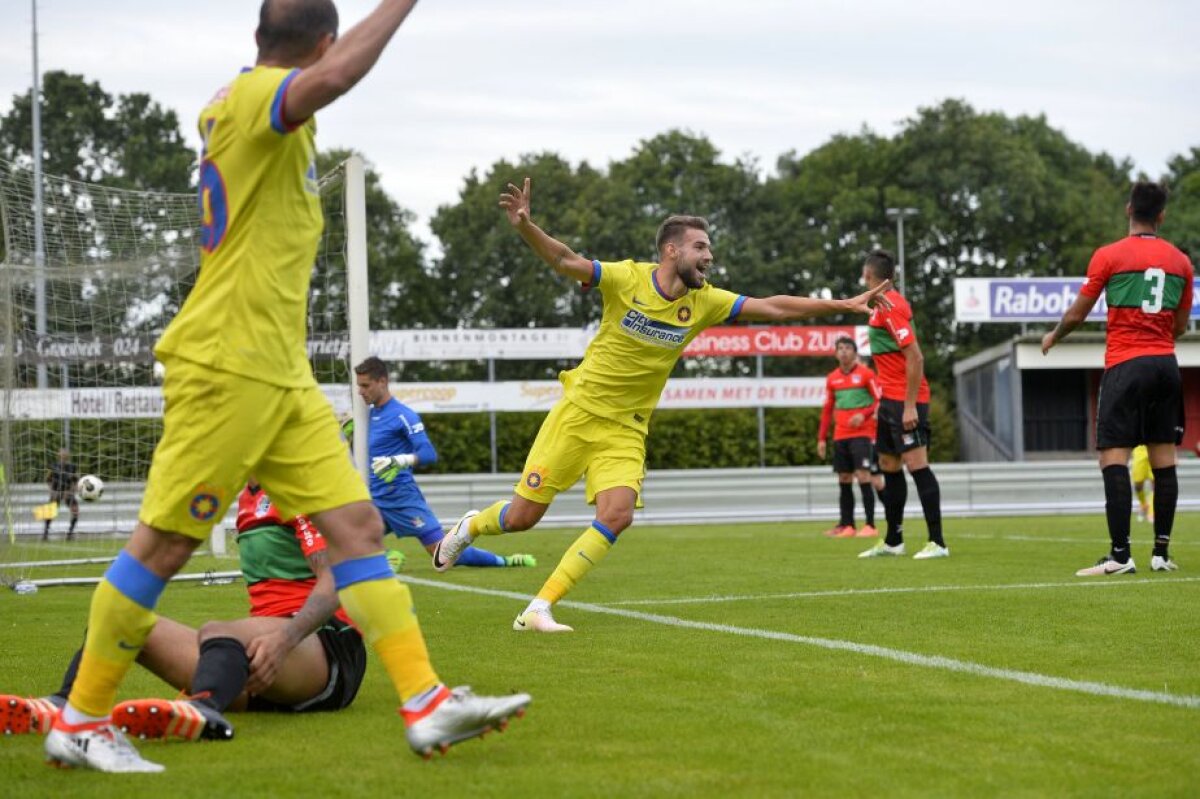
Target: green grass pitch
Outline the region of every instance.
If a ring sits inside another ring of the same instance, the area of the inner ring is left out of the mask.
[[[43,766],[40,737],[0,740],[0,785],[5,796],[120,797],[158,792],[173,799],[221,796],[715,797],[720,796],[1197,796],[1200,784],[1200,514],[1183,514],[1177,519],[1173,553],[1183,570],[1170,575],[1149,572],[1150,525],[1133,526],[1137,576],[1084,580],[1072,575],[1106,550],[1102,516],[946,520],[949,560],[856,559],[870,541],[823,539],[816,523],[632,528],[556,616],[577,628],[573,635],[541,636],[512,633],[510,623],[524,603],[503,593],[534,594],[574,533],[534,532],[483,542],[504,553],[532,550],[542,563],[537,569],[467,570],[437,576],[415,542],[403,542],[417,605],[436,667],[445,680],[484,692],[529,691],[536,697],[528,715],[502,735],[465,743],[429,763],[409,754],[387,677],[374,659],[355,706],[341,713],[303,716],[237,715],[232,743],[142,744],[143,754],[168,766],[166,775],[119,776],[53,770]],[[55,690],[62,667],[81,637],[90,588],[47,588],[32,597],[0,592],[0,692],[39,694]],[[175,585],[166,592],[159,611],[187,623],[238,615],[247,607],[241,582],[223,586]],[[135,667],[121,695],[171,695],[156,679]],[[910,554],[923,542],[923,525],[912,519],[908,534]]]

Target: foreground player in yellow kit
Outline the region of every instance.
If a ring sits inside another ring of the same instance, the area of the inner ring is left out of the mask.
[[[465,515],[434,551],[433,564],[440,571],[448,570],[477,536],[528,530],[540,520],[554,497],[586,475],[586,500],[596,506],[596,518],[568,550],[535,599],[513,623],[516,631],[563,632],[572,629],[555,621],[550,609],[604,557],[633,518],[644,478],[645,440],[649,421],[670,372],[687,344],[706,327],[736,320],[777,322],[844,313],[866,314],[889,283],[851,299],[828,300],[780,295],[762,299],[746,297],[708,285],[705,277],[713,262],[706,220],[692,216],[673,216],[664,221],[657,234],[658,264],[627,261],[610,263],[587,260],[541,230],[530,217],[530,180],[521,189],[511,184],[499,201],[520,237],[556,272],[603,292],[603,313],[600,327],[578,368],[560,374],[565,395],[548,414],[533,445],[513,499]]]
[[[475,697],[468,689],[446,689],[433,670],[407,587],[396,581],[382,549],[383,524],[364,483],[347,458],[332,409],[319,390],[306,355],[306,313],[309,278],[323,224],[316,176],[313,114],[343,95],[367,74],[416,1],[383,0],[369,16],[337,40],[338,13],[330,0],[265,0],[260,10],[257,63],[220,90],[200,115],[199,127],[204,146],[199,175],[202,256],[197,282],[155,349],[165,368],[164,434],[154,454],[137,529],[94,593],[77,679],[44,744],[50,763],[118,772],[161,772],[163,766],[144,760],[111,722],[110,713],[119,686],[155,624],[154,608],[168,578],[182,567],[253,471],[285,518],[307,514],[328,539],[331,567],[340,602],[384,665],[400,697],[409,747],[423,755],[497,727],[532,701],[526,693],[502,698]]]

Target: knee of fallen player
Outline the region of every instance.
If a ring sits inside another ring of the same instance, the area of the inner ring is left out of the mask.
[[[234,633],[234,629],[229,622],[219,621],[211,621],[204,624],[199,628],[198,635],[198,639],[200,643],[219,638],[239,638]]]

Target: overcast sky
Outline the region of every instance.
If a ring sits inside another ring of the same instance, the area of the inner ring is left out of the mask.
[[[455,199],[468,170],[545,149],[598,165],[626,156],[638,141],[676,126],[709,136],[728,159],[752,154],[767,171],[783,151],[807,152],[837,133],[868,127],[887,135],[918,108],[961,97],[983,110],[1046,115],[1051,123],[1090,149],[1132,159],[1138,168],[1158,177],[1170,156],[1200,144],[1200,1],[1148,0],[1141,2],[1025,0],[512,0],[423,0],[364,83],[318,117],[320,147],[356,147],[373,162],[393,196],[423,218]],[[253,59],[258,0],[40,0],[41,69],[65,69],[98,80],[111,94],[144,91],[179,113],[189,139],[198,143],[193,119],[214,92]],[[26,90],[31,76],[29,0],[0,0],[0,113],[10,108],[12,95]],[[370,0],[341,0],[343,31],[374,7]]]

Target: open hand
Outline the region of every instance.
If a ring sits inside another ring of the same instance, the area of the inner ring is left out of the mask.
[[[531,179],[526,177],[523,184],[523,188],[519,188],[510,182],[505,192],[499,197],[499,205],[505,210],[508,220],[515,228],[530,222],[531,206]]]
[[[883,294],[892,288],[892,284],[889,280],[884,282],[864,293],[845,301],[847,305],[846,312],[853,313],[870,314],[873,308],[880,307],[891,310],[892,304]]]

